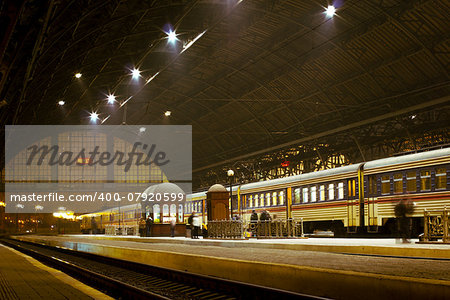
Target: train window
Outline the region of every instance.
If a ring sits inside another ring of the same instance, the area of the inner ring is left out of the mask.
[[[344,197],[344,184],[343,182],[339,182],[338,185],[338,199],[343,199]]]
[[[249,197],[249,202],[248,200],[249,204],[249,207],[253,207],[253,197],[251,194]]]
[[[258,203],[259,198],[258,195],[255,195],[254,198],[254,206],[257,207],[259,206],[259,201]]]
[[[393,175],[394,179],[394,193],[402,193],[403,191],[403,174],[401,173],[397,173]]]
[[[319,201],[324,201],[325,199],[325,186],[323,185],[322,184],[319,188]]]
[[[308,201],[308,188],[303,188],[303,193],[302,197],[303,203],[307,203]]]
[[[260,205],[261,207],[265,206],[264,195],[265,194],[260,194],[259,200],[260,198]]]
[[[431,174],[430,170],[424,170],[420,171],[421,191],[427,191],[431,190]]]
[[[284,205],[284,199],[285,201],[284,197],[284,193],[285,192],[281,191],[279,193],[279,203],[280,205]]]
[[[294,203],[300,203],[301,194],[300,193],[300,188],[296,188],[295,190],[294,188]]]
[[[201,214],[203,212],[202,207],[202,201],[200,201],[198,205],[198,209]]]
[[[437,168],[436,170],[435,179],[435,183],[436,189],[446,189],[447,179],[446,173],[446,169],[444,168]]]
[[[381,194],[383,195],[390,194],[390,176],[388,175],[386,175],[381,177]]]
[[[272,205],[276,206],[277,204],[277,192],[273,192],[272,195]]]
[[[377,180],[376,176],[372,175],[373,176],[369,176],[368,181],[368,191],[369,195],[376,195],[377,193]]]
[[[416,192],[417,188],[416,179],[416,173],[415,171],[411,171],[406,173],[407,187],[407,192]]]
[[[265,202],[265,206],[270,206],[270,193],[266,193],[265,198],[266,198]]]
[[[329,184],[328,187],[329,200],[334,200],[334,193],[335,195],[334,188],[334,184]]]
[[[194,211],[197,212],[198,212],[198,204],[199,203],[195,202],[194,207]]]
[[[317,202],[316,201],[317,187],[316,186],[312,186],[310,189],[311,195],[311,200],[309,201],[313,202]]]

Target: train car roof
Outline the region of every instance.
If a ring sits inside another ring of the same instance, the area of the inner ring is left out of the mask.
[[[202,197],[206,197],[206,191],[202,191],[204,192],[199,192],[191,194],[189,194],[186,196],[188,200],[189,199]]]
[[[338,175],[348,173],[356,173],[361,164],[361,163],[357,164],[354,164],[336,168],[307,173],[286,177],[252,183],[245,184],[240,187],[242,191],[266,186],[270,186],[287,184],[293,182],[303,181],[317,178]]]
[[[364,170],[369,170],[383,167],[388,166],[404,164],[415,162],[428,160],[443,157],[450,156],[450,148],[443,148],[445,149],[440,149],[411,154],[400,156],[385,158],[367,162],[364,166]]]

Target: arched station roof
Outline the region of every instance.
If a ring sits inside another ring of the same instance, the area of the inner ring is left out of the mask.
[[[5,30],[1,46],[0,116],[3,124],[88,124],[88,112],[97,111],[105,124],[191,124],[193,128],[193,163],[195,172],[287,147],[309,143],[313,145],[357,143],[360,148],[400,136],[408,136],[412,140],[434,131],[448,139],[449,100],[449,67],[450,57],[448,1],[427,0],[346,0],[335,1],[336,15],[329,17],[324,12],[328,1],[264,0],[177,0],[161,1],[23,0],[5,2],[1,5],[2,23]],[[137,84],[131,78],[128,71],[138,66],[142,76]],[[174,43],[168,43],[166,32],[175,30],[178,40]],[[114,93],[118,102],[111,107],[105,100],[108,93]],[[80,79],[73,78],[76,72],[83,73]],[[171,112],[170,118],[163,114],[167,111]],[[118,106],[128,99],[127,105]]]

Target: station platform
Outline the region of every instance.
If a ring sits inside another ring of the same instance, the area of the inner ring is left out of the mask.
[[[260,240],[213,240],[205,239],[120,237],[93,235],[31,236],[16,236],[19,240],[31,241],[153,265],[277,288],[319,296],[340,299],[358,298],[375,299],[385,298],[434,299],[447,299],[450,294],[450,245],[408,244],[397,244],[395,239],[337,239],[327,238]]]
[[[86,285],[59,271],[46,266],[34,259],[6,246],[0,245],[0,299],[113,299],[108,296]]]

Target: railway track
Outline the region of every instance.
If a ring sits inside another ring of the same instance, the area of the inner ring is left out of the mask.
[[[291,292],[228,280],[158,267],[76,251],[69,249],[50,247],[50,246],[2,238],[1,243],[33,257],[38,260],[52,267],[56,268],[105,293],[115,298],[126,299],[208,299],[213,300],[228,299],[324,299],[319,297]]]

